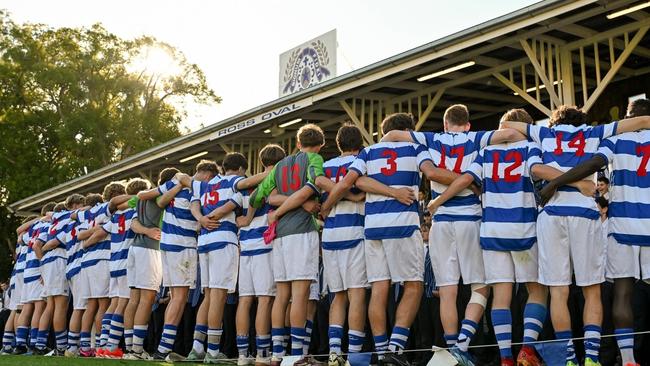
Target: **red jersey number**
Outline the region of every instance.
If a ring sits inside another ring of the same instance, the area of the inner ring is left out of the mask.
[[[522,165],[523,158],[520,152],[516,151],[509,151],[505,157],[506,162],[513,162],[509,166],[504,169],[504,175],[503,179],[507,182],[512,183],[519,181],[522,175],[521,173],[512,175],[512,171],[518,168]],[[499,171],[500,157],[498,152],[493,152],[492,179],[495,182],[500,180]]]
[[[641,157],[641,161],[639,166],[637,170],[637,176],[639,176],[643,177],[647,176],[647,168],[648,162],[650,158],[650,145],[637,145],[636,151],[637,155]]]
[[[461,173],[461,168],[464,156],[464,146],[457,146],[450,149],[450,156],[456,156],[456,159],[453,171],[459,174]],[[447,169],[446,164],[446,150],[443,146],[440,152],[441,156],[439,167],[443,169]]]
[[[397,170],[397,165],[396,161],[397,157],[397,153],[393,150],[384,150],[381,155],[383,157],[387,157],[387,167],[381,168],[381,173],[384,175],[390,176],[394,174]]]
[[[291,190],[296,191],[300,188],[301,183],[300,178],[300,166],[297,164],[293,164],[290,168],[287,166],[282,166],[282,186],[283,192],[288,192],[290,188]],[[288,176],[291,175],[291,177]]]
[[[579,157],[584,156],[586,144],[584,134],[581,130],[568,142],[568,147],[576,149],[574,154]],[[556,147],[554,151],[554,155],[559,155],[563,153],[562,143],[563,133],[559,131],[556,135]]]

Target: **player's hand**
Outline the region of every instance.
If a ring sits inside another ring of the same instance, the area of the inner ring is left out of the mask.
[[[583,195],[590,198],[595,196],[596,190],[596,186],[592,180],[582,180],[577,182],[576,183],[577,187]]]
[[[247,218],[244,216],[240,216],[236,218],[236,223],[239,228],[244,227],[249,225]]]
[[[323,221],[328,217],[331,211],[331,208],[325,208],[325,209],[321,207],[320,214],[321,217]]]
[[[437,210],[439,207],[439,206],[436,201],[437,200],[431,200],[427,206],[428,211],[432,214],[430,215],[434,215]]]
[[[161,237],[161,232],[159,228],[151,228],[147,231],[146,236],[153,240],[159,241]]]
[[[475,184],[471,184],[469,187],[470,190],[480,198],[482,194],[482,191],[480,187]]]
[[[277,220],[276,216],[275,211],[269,211],[267,215],[268,224],[270,225],[276,221],[278,221]]]
[[[321,207],[320,203],[314,200],[307,200],[309,201],[304,202],[302,206],[304,210],[310,213],[311,214],[317,213],[320,211]]]
[[[393,197],[401,203],[405,205],[410,205],[414,202],[416,198],[415,193],[412,189],[407,187],[402,187],[404,188],[393,189]]]
[[[207,230],[214,230],[219,227],[219,222],[207,216],[202,216],[199,220],[199,222],[202,227]]]
[[[540,204],[542,207],[546,205],[550,199],[554,196],[556,192],[556,188],[551,184],[548,184],[542,188],[539,193],[540,193]]]

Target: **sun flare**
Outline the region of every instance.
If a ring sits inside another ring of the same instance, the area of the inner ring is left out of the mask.
[[[178,60],[175,59],[173,54],[164,48],[154,45],[149,45],[143,47],[134,59],[129,66],[130,71],[139,73],[143,72],[150,75],[160,77],[167,77],[177,75],[180,73],[181,69]]]

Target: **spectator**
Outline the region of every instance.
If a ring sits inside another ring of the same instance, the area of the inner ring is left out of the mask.
[[[596,193],[597,197],[603,197],[607,200],[609,201],[609,186],[610,182],[608,178],[604,176],[600,176],[597,181],[597,191]]]

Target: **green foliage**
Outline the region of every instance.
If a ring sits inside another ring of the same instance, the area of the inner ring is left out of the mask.
[[[7,214],[6,205],[174,138],[181,134],[179,124],[185,115],[184,102],[190,100],[206,104],[220,103],[220,98],[208,87],[205,76],[197,65],[189,63],[180,51],[151,37],[143,37],[131,40],[119,38],[98,24],[88,28],[54,28],[39,24],[16,24],[5,11],[0,10],[0,204],[0,259],[5,256],[5,244],[16,240],[11,232],[16,226],[16,219]],[[173,66],[174,74],[160,72],[159,60],[142,61],[152,50],[167,57]],[[0,267],[0,281],[4,276],[7,268]]]

